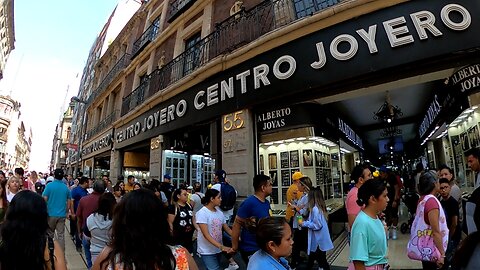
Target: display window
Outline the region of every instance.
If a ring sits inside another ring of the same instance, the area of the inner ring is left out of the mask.
[[[258,150],[258,167],[260,172],[270,176],[272,180],[273,188],[273,192],[270,199],[272,204],[286,205],[286,193],[289,187],[292,183],[292,176],[294,172],[299,171],[303,174],[311,178],[313,185],[321,187],[324,193],[325,199],[342,198],[341,175],[341,165],[339,161],[340,153],[340,148],[337,144],[325,138],[311,136],[313,137],[299,137],[260,143]]]

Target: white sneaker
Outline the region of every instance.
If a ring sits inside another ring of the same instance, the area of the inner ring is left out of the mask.
[[[235,263],[230,263],[228,267],[223,270],[237,270],[239,267],[239,265]]]
[[[388,228],[386,235],[388,241],[391,237],[391,227],[388,227]]]
[[[392,227],[392,238],[393,240],[397,240],[397,227]]]

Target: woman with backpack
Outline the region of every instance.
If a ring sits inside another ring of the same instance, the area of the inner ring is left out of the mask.
[[[448,241],[449,231],[447,226],[445,213],[439,201],[436,196],[439,190],[439,184],[436,171],[428,171],[421,174],[419,178],[418,189],[421,197],[417,207],[415,218],[412,224],[411,231],[411,236],[407,248],[409,258],[416,260],[422,261],[422,265],[423,269],[435,269],[443,267]]]
[[[320,267],[324,270],[331,270],[326,258],[326,251],[333,249],[333,244],[331,240],[327,222],[325,215],[327,215],[326,205],[325,204],[322,191],[319,187],[311,189],[308,195],[308,213],[309,211],[308,219],[298,224],[304,228],[308,228],[308,246],[307,250],[308,258],[307,269],[313,269],[313,264],[316,259]]]
[[[193,252],[193,235],[196,228],[195,216],[194,216],[192,207],[187,203],[188,197],[188,191],[184,188],[178,188],[173,192],[172,197],[172,204],[168,208],[168,220],[170,227],[171,235],[173,236],[174,244],[181,245],[186,248],[189,252]]]
[[[197,241],[197,251],[201,256],[201,258],[208,270],[220,270],[220,261],[222,252],[232,253],[232,249],[223,245],[222,236],[222,230],[226,231],[230,236],[232,232],[226,222],[224,216],[219,207],[222,200],[220,194],[220,192],[214,189],[210,189],[205,193],[205,197],[201,200],[204,205],[196,214],[196,220],[199,230]]]

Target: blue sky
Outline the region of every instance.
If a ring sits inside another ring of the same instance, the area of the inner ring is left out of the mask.
[[[15,49],[11,54],[8,60],[3,79],[0,83],[0,93],[6,95],[10,95],[21,103],[22,120],[33,129],[33,142],[30,166],[30,170],[45,171],[50,162],[54,131],[62,113],[71,96],[76,95],[78,91],[78,81],[81,76],[88,53],[93,42],[117,4],[118,0],[53,0],[39,1],[21,0],[14,3],[15,22]]]

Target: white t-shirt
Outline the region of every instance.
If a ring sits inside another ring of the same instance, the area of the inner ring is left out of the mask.
[[[222,239],[222,228],[225,223],[224,215],[223,214],[219,207],[215,207],[217,211],[211,211],[206,207],[202,207],[196,214],[196,220],[197,224],[207,224],[209,234],[219,243],[223,244]],[[221,251],[220,249],[209,242],[199,230],[197,241],[197,252],[202,255],[210,255],[220,253]]]
[[[231,216],[232,218],[233,212],[233,208],[231,209],[226,211],[222,211],[220,208],[219,210],[223,212],[226,221],[230,220]],[[221,195],[221,185],[222,184],[218,183],[214,185],[213,184],[212,189],[215,189],[219,191]],[[238,196],[238,192],[235,190],[237,194]]]

